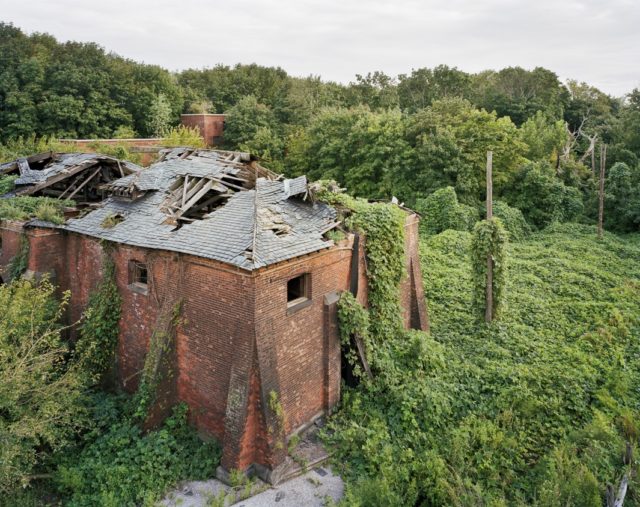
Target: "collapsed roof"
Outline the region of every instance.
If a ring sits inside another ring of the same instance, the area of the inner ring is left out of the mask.
[[[181,148],[164,152],[159,162],[146,169],[105,184],[102,188],[110,195],[100,207],[80,218],[70,220],[60,228],[111,241],[140,247],[180,252],[227,263],[246,270],[252,270],[330,247],[333,243],[322,236],[329,230],[337,226],[335,210],[327,205],[306,200],[307,181],[304,176],[293,179],[283,179],[258,164],[246,153],[199,150]]]
[[[79,205],[86,205],[100,201],[105,197],[101,187],[117,179],[138,173],[142,168],[129,162],[119,160],[109,156],[90,153],[62,153],[45,152],[0,165],[0,175],[19,175],[14,184],[16,188],[7,196],[21,196],[25,195],[54,197],[54,198],[75,200]]]

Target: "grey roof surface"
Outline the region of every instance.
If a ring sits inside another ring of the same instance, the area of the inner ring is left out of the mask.
[[[19,186],[26,185],[31,185],[46,181],[53,176],[63,173],[69,169],[84,163],[90,164],[92,161],[109,160],[117,160],[112,157],[101,155],[97,155],[94,153],[71,153],[67,154],[61,154],[56,156],[54,161],[41,170],[33,170],[21,171],[19,178],[15,180],[15,185]],[[141,171],[142,168],[130,162],[121,161],[122,166],[134,172]],[[13,163],[9,163],[2,166],[8,166]]]
[[[336,210],[324,204],[304,201],[301,195],[306,192],[307,181],[304,176],[290,180],[274,181],[259,177],[253,189],[235,192],[225,204],[202,219],[178,227],[167,222],[168,217],[160,208],[167,195],[169,188],[176,179],[185,175],[214,177],[223,169],[228,174],[233,174],[230,167],[209,152],[198,152],[186,159],[170,158],[136,174],[117,180],[113,185],[128,186],[133,183],[139,190],[147,191],[145,195],[133,201],[109,197],[103,206],[80,218],[68,220],[61,228],[74,232],[121,243],[142,247],[180,252],[227,263],[248,270],[252,270],[330,247],[334,243],[323,238],[323,234],[336,220]],[[125,219],[111,228],[101,226],[106,217],[120,214]]]

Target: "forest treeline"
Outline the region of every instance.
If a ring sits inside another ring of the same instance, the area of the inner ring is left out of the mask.
[[[556,221],[590,221],[597,215],[597,176],[600,145],[607,143],[606,226],[619,231],[637,230],[640,220],[640,90],[635,89],[625,97],[612,97],[590,85],[574,81],[562,83],[556,74],[543,68],[528,70],[516,67],[470,74],[445,65],[419,69],[394,77],[380,72],[358,75],[348,86],[314,77],[290,77],[283,69],[254,65],[218,66],[172,73],[158,66],[138,63],[108,52],[94,43],[60,42],[48,34],[27,34],[10,24],[0,24],[0,143],[31,136],[94,138],[162,135],[169,127],[178,123],[180,112],[226,112],[225,147],[252,151],[271,167],[288,175],[306,174],[313,179],[335,179],[353,194],[373,198],[396,197],[419,210],[425,206],[424,200],[438,188],[453,187],[461,204],[478,208],[484,198],[483,169],[486,150],[494,151],[495,196],[520,210],[535,228]]]

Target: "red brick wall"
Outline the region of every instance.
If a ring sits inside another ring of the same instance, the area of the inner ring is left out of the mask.
[[[256,333],[263,386],[263,397],[273,390],[279,394],[285,415],[285,429],[288,434],[307,422],[324,409],[324,382],[326,366],[323,361],[325,346],[324,323],[324,296],[333,291],[348,290],[351,255],[350,246],[344,246],[266,270],[260,273],[256,280]],[[312,304],[289,315],[287,311],[287,281],[303,273],[310,273]],[[339,374],[336,383],[333,389],[339,389]],[[339,362],[331,367],[339,368]]]
[[[8,282],[8,278],[5,272],[13,257],[18,253],[20,246],[20,239],[22,232],[23,222],[15,221],[0,221],[0,237],[1,241],[0,254],[0,277],[4,282]]]
[[[429,324],[428,313],[424,293],[422,276],[420,267],[419,250],[419,217],[415,213],[407,216],[405,223],[405,260],[406,274],[400,286],[400,296],[403,313],[403,321],[407,329],[419,329],[425,331],[429,331]]]
[[[192,407],[192,417],[197,426],[220,439],[224,438],[224,424],[227,408],[227,396],[233,366],[250,368],[253,360],[253,284],[251,276],[211,263],[185,262],[181,294],[184,299],[183,315],[185,321],[177,338],[177,359],[178,397]]]

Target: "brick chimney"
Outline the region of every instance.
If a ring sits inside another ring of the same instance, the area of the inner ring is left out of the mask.
[[[181,114],[181,124],[188,127],[198,127],[206,145],[209,146],[217,146],[222,145],[225,115],[223,114]]]

